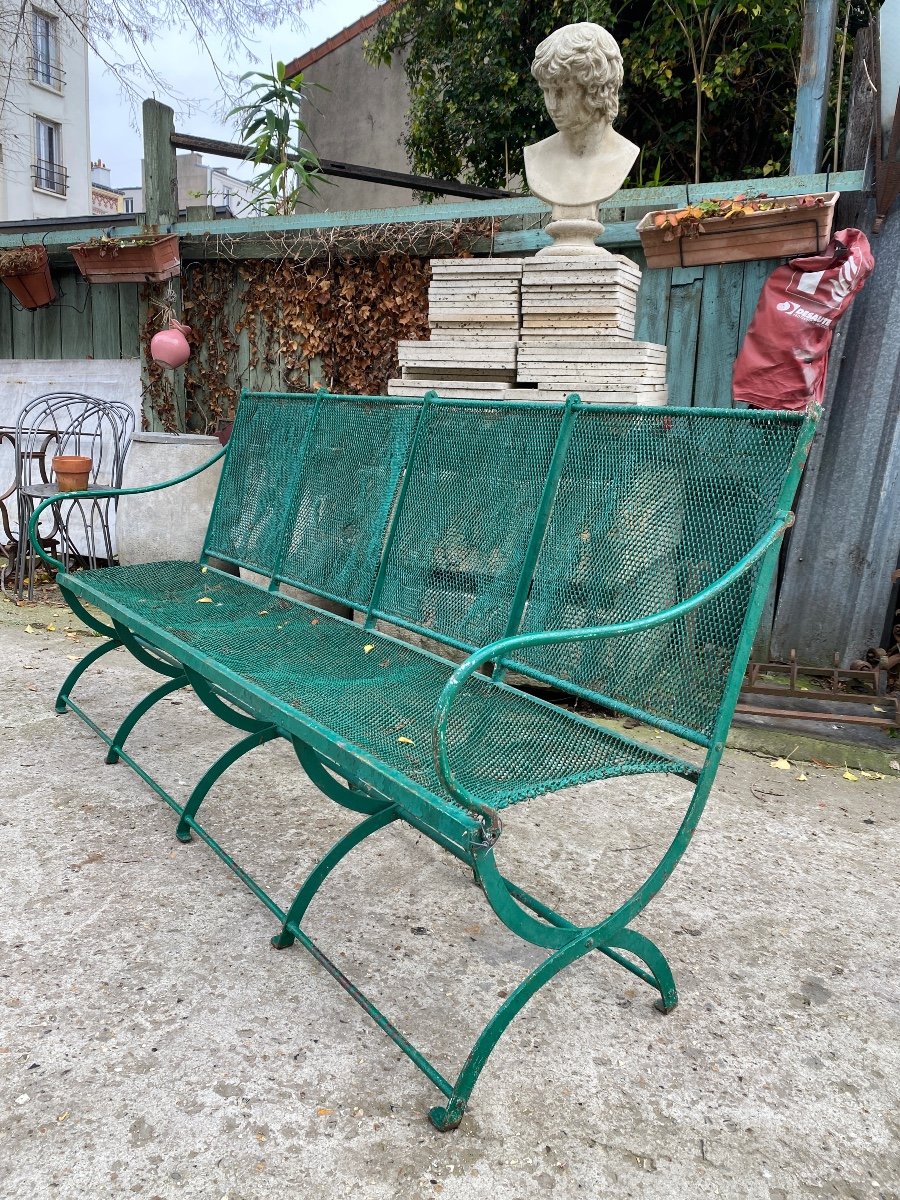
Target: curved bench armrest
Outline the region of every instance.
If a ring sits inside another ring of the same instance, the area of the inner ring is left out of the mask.
[[[64,500],[99,499],[141,494],[159,491],[186,481],[203,472],[223,457],[228,447],[224,445],[219,451],[204,463],[176,477],[156,483],[136,487],[118,488],[96,488],[87,490],[70,492],[61,492],[42,501],[31,516],[28,527],[28,536],[37,554],[46,562],[56,570],[64,570],[64,564],[47,553],[41,545],[37,534],[40,517],[44,510],[54,504]]]
[[[434,761],[442,782],[456,801],[488,822],[489,834],[495,837],[499,832],[500,825],[496,810],[478,800],[454,776],[447,743],[447,725],[455,698],[470,676],[487,662],[498,662],[508,657],[510,651],[556,643],[604,639],[646,631],[681,617],[708,602],[724,591],[763,557],[795,520],[792,512],[781,512],[764,536],[730,569],[696,594],[671,607],[646,616],[619,623],[590,627],[559,629],[514,635],[489,644],[470,655],[456,670],[445,685],[436,707],[432,734]]]

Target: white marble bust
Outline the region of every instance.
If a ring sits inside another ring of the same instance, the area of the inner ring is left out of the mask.
[[[593,243],[603,228],[597,219],[597,205],[620,188],[639,153],[639,147],[615,132],[611,125],[618,112],[618,95],[623,79],[622,55],[614,38],[598,24],[583,22],[561,27],[538,45],[531,70],[543,92],[547,109],[558,133],[524,149],[526,179],[532,193],[552,205],[552,220],[547,229],[555,242],[539,254],[606,254]]]

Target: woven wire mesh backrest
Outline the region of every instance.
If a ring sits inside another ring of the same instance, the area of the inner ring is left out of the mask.
[[[619,411],[585,408],[578,413],[552,515],[537,565],[522,629],[526,632],[616,623],[651,614],[696,594],[737,562],[772,525],[803,421],[778,415],[690,410]],[[537,649],[524,658],[527,665],[564,685],[573,684],[600,698],[607,697],[705,735],[711,732],[757,572],[750,571],[716,599],[690,615],[642,634]]]
[[[437,633],[468,647],[478,646],[504,634],[559,429],[564,406],[473,403],[435,401],[425,410],[386,562],[380,599],[374,606],[379,616],[401,619],[427,634]]]
[[[293,523],[278,577],[286,582],[365,607],[369,602],[383,547],[384,535],[421,407],[422,401],[405,402],[371,398],[365,401],[327,396],[322,402],[306,450],[292,501]]]
[[[277,568],[289,515],[287,508],[305,441],[317,404],[316,397],[300,394],[244,393],[239,404],[205,543],[205,553],[230,562],[244,565],[270,577]]]

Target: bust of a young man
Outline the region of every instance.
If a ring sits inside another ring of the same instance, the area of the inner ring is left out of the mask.
[[[524,149],[526,179],[532,193],[552,205],[552,220],[547,229],[555,243],[539,254],[605,254],[593,242],[603,229],[597,219],[598,204],[619,189],[638,155],[640,148],[615,132],[611,125],[618,112],[618,95],[623,79],[622,55],[614,38],[598,24],[583,22],[561,27],[538,45],[531,70],[542,90],[547,109],[558,133]]]

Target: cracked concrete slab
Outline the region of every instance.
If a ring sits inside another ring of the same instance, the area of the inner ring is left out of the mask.
[[[507,1032],[489,1063],[461,1129],[441,1136],[425,1120],[437,1093],[301,948],[271,950],[274,919],[201,843],[178,844],[171,811],[125,766],[105,767],[101,742],[74,715],[54,716],[54,692],[74,659],[96,644],[76,628],[25,630],[0,621],[0,648],[6,668],[0,715],[7,750],[0,810],[0,1198],[263,1200],[293,1196],[531,1200],[534,1196],[671,1200],[895,1200],[900,1194],[900,1022],[897,897],[900,789],[895,779],[845,779],[841,769],[776,770],[768,760],[729,750],[693,845],[663,892],[636,923],[669,955],[682,1001],[668,1018],[654,1011],[651,991],[609,961],[588,957],[540,992]],[[457,1068],[487,1017],[540,956],[503,931],[464,869],[413,831],[390,827],[356,850],[319,894],[308,916],[308,931],[447,1074]],[[655,777],[581,787],[510,813],[501,857],[509,875],[577,920],[607,911],[651,867],[684,808],[685,784]],[[315,792],[282,743],[257,749],[222,778],[203,808],[211,832],[286,905],[310,866],[354,820]],[[236,739],[189,696],[176,692],[137,726],[132,751],[182,798],[215,756]],[[107,729],[153,684],[146,671],[115,651],[84,677],[78,695]]]

